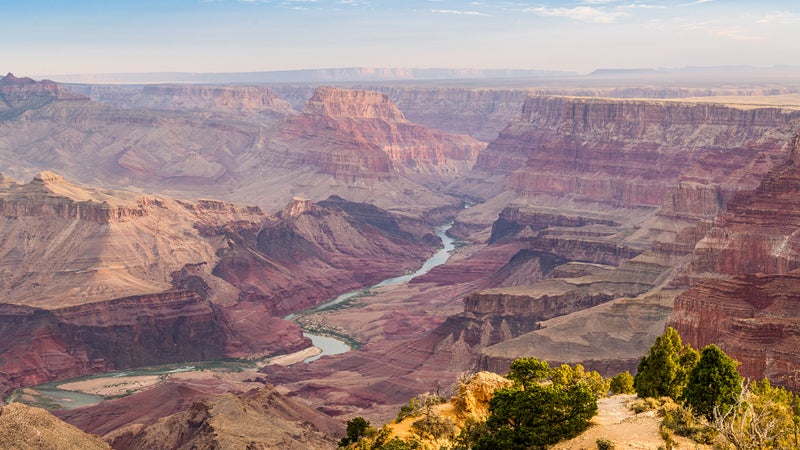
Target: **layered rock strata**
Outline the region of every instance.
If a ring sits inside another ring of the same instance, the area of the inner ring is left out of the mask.
[[[669,323],[689,342],[699,347],[715,343],[741,363],[740,372],[751,378],[768,377],[772,382],[797,389],[800,364],[796,354],[800,337],[800,320],[797,297],[798,293],[797,271],[800,267],[798,233],[800,226],[800,171],[795,161],[800,140],[795,138],[788,163],[775,169],[755,190],[741,194],[729,203],[728,210],[717,219],[708,234],[697,244],[685,277],[697,283],[677,299]]]
[[[668,325],[676,327],[683,340],[699,347],[714,343],[740,363],[738,370],[745,377],[752,379],[768,378],[771,382],[795,390],[800,388],[800,355],[796,352],[800,345],[800,272],[795,271],[781,274],[758,274],[740,275],[728,280],[705,279],[699,282],[691,289],[677,297]]]
[[[4,302],[0,307],[0,365],[2,390],[109,370],[164,363],[236,357],[257,357],[296,351],[311,345],[298,326],[280,319],[283,315],[315,305],[342,293],[414,269],[439,243],[425,223],[396,217],[378,208],[333,197],[321,206],[300,198],[276,216],[267,216],[258,207],[240,207],[216,201],[187,202],[93,189],[69,183],[55,173],[43,172],[27,185],[5,180],[0,191],[0,220],[2,224],[0,282]]]

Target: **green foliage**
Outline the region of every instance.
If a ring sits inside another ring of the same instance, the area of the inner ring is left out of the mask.
[[[686,386],[683,393],[682,398],[687,405],[691,407],[695,414],[702,415],[709,421],[713,420],[713,414],[715,407],[724,412],[736,403],[742,388],[742,379],[735,367],[739,364],[728,356],[720,349],[713,344],[703,348],[699,361],[690,372]]]
[[[571,386],[531,384],[523,389],[513,388],[496,391],[490,402],[490,415],[486,423],[487,432],[478,437],[472,448],[476,450],[483,450],[503,448],[508,450],[535,448],[544,449],[548,445],[576,436],[587,428],[591,419],[597,412],[597,403],[595,395],[586,383],[578,383]]]
[[[429,415],[430,413],[430,408],[434,405],[446,402],[448,400],[438,392],[434,394],[425,394],[409,399],[407,404],[402,406],[396,417],[395,422],[398,423],[407,417],[414,417],[419,415],[424,412]]]
[[[609,387],[611,392],[614,394],[630,394],[635,393],[634,384],[634,378],[627,370],[611,378]]]
[[[570,386],[578,384],[586,384],[594,394],[596,398],[601,398],[605,397],[609,389],[609,381],[605,379],[596,371],[586,372],[583,366],[579,364],[572,366],[563,363],[560,367],[551,370],[551,381],[555,384],[563,386]]]
[[[549,364],[545,361],[541,361],[534,357],[516,359],[511,365],[509,373],[505,377],[522,386],[526,387],[531,385],[540,383],[550,377],[552,372]]]
[[[453,444],[449,450],[471,450],[474,443],[480,436],[488,433],[486,422],[482,421],[468,420],[462,428],[458,436],[454,437]]]
[[[338,446],[341,447],[347,447],[351,444],[357,442],[364,437],[375,434],[375,430],[371,427],[369,422],[362,417],[355,417],[347,422],[346,431],[346,436],[339,441]]]
[[[661,397],[666,396],[675,399],[680,398],[689,373],[699,359],[698,353],[688,345],[683,345],[680,337],[674,328],[669,327],[662,336],[658,337],[646,356],[641,359],[634,380],[634,388],[639,397]]]
[[[615,445],[613,441],[607,438],[600,438],[596,440],[597,449],[600,450],[613,450],[615,449]]]
[[[407,404],[402,406],[399,411],[394,422],[398,423],[407,417],[412,417],[418,415],[422,407],[422,406],[417,397],[414,397],[409,400]]]

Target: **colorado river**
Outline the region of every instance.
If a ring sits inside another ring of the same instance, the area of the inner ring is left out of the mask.
[[[406,283],[419,276],[426,274],[435,267],[443,264],[449,259],[451,252],[455,247],[455,239],[447,235],[447,231],[453,226],[452,222],[435,229],[436,234],[444,246],[427,260],[423,264],[416,272],[387,279],[377,284],[342,294],[329,301],[298,313],[288,315],[283,319],[292,320],[301,315],[316,312],[327,309],[355,297],[366,294],[372,289]],[[321,353],[304,360],[304,362],[311,362],[323,356],[341,354],[351,350],[350,346],[343,341],[333,337],[307,332],[303,334],[312,340],[313,345],[321,349]]]
[[[88,394],[58,388],[63,385],[71,382],[90,379],[112,379],[116,377],[133,377],[145,375],[167,375],[171,373],[210,369],[230,371],[239,371],[256,367],[254,362],[228,361],[195,362],[190,365],[169,365],[146,367],[113,373],[100,374],[71,380],[65,380],[43,384],[15,392],[8,400],[15,401],[21,397],[32,397],[25,402],[46,407],[59,407],[68,409],[95,404],[103,400],[104,396]],[[428,272],[435,267],[444,263],[450,258],[450,253],[455,247],[455,240],[445,234],[452,227],[452,223],[435,228],[436,233],[444,247],[433,255],[414,273],[391,278],[371,286],[346,293],[313,308],[283,317],[287,320],[292,320],[301,315],[321,311],[358,296],[367,294],[370,289],[402,284]],[[352,349],[347,343],[334,337],[307,332],[303,335],[311,339],[313,346],[320,348],[322,352],[303,361],[307,363],[315,360],[323,356],[341,354]]]

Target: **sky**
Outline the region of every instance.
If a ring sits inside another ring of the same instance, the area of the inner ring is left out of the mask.
[[[0,0],[0,71],[23,76],[89,73],[189,72],[238,72],[348,67],[477,68],[563,70],[586,73],[599,68],[665,68],[695,66],[748,65],[760,67],[800,64],[800,0],[598,0],[480,1],[430,0],[387,1],[371,0]]]

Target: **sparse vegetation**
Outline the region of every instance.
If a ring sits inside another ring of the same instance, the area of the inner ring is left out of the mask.
[[[364,417],[355,417],[347,422],[346,431],[346,436],[339,441],[338,446],[346,448],[351,444],[358,442],[362,438],[375,435],[376,431]]]
[[[449,405],[438,406],[445,400],[440,394],[428,394],[412,398],[398,413],[397,422],[405,421],[408,432],[401,436],[393,435],[393,428],[384,428],[348,445],[348,449],[436,449],[459,450],[514,449],[544,449],[558,442],[575,437],[585,431],[598,410],[597,399],[605,395],[609,389],[614,393],[629,393],[635,388],[671,394],[654,397],[639,397],[627,405],[636,414],[654,410],[662,418],[658,430],[664,449],[676,448],[688,439],[703,445],[713,445],[715,449],[800,449],[800,408],[797,397],[782,388],[774,388],[766,381],[748,384],[743,390],[732,389],[731,382],[742,383],[735,369],[736,363],[715,346],[703,347],[702,354],[681,343],[676,331],[669,328],[655,343],[640,365],[646,372],[637,381],[628,371],[621,373],[611,379],[605,379],[596,372],[586,372],[582,365],[552,367],[546,362],[531,357],[514,360],[506,378],[491,373],[465,374],[459,378],[459,387]],[[616,449],[616,443],[608,437],[595,434],[597,449]],[[704,405],[711,405],[711,420],[705,413]],[[698,403],[693,400],[698,392],[703,392]],[[730,392],[738,395],[731,400]]]

